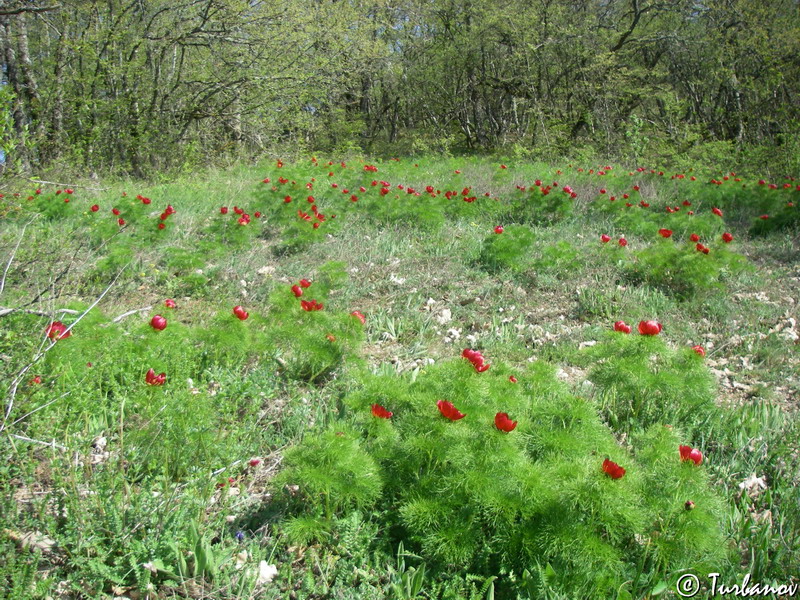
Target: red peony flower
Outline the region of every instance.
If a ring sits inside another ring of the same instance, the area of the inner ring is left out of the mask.
[[[158,224],[158,229],[161,230],[165,229],[166,226],[163,222]]]
[[[600,238],[602,243],[608,243],[611,239],[611,237],[605,234],[602,234]]]
[[[692,347],[692,350],[697,354],[702,357],[705,357],[706,353],[705,349],[700,345],[696,345]]]
[[[222,206],[220,209],[220,213],[223,214],[223,215],[228,214],[229,210],[227,206]]]
[[[720,217],[724,216],[723,215],[722,211],[719,208],[715,207],[713,208],[712,209],[712,213]]]
[[[292,285],[291,290],[295,296],[299,298],[303,295],[303,291],[301,287],[297,285]]]
[[[679,451],[680,457],[682,461],[691,461],[695,463],[695,465],[701,465],[703,458],[702,453],[698,449],[694,449],[689,446],[679,445]]]
[[[365,324],[366,319],[364,315],[359,311],[352,311],[351,315],[357,318],[361,321],[362,325]]]
[[[733,236],[730,232],[726,232],[722,234],[722,238],[723,242],[728,243],[729,243],[733,240]]]
[[[440,400],[437,402],[437,406],[441,414],[448,419],[452,421],[456,421],[461,419],[465,417],[466,415],[457,410],[454,405],[450,402],[446,400]]]
[[[512,383],[517,383],[518,380],[517,379],[515,376],[511,375],[510,377],[509,375],[509,381]]]
[[[624,238],[620,238],[618,241],[619,246],[623,247],[627,246],[628,243],[626,239]]]
[[[233,313],[239,320],[244,321],[249,317],[249,313],[245,311],[245,309],[240,305],[238,305],[233,308]]]
[[[165,383],[166,375],[167,374],[163,373],[156,375],[153,368],[151,368],[147,371],[145,379],[147,384],[153,386],[160,386]]]
[[[672,230],[662,228],[661,230],[660,228],[658,234],[665,238],[668,238],[672,236]]]
[[[112,208],[112,212],[114,216],[119,216],[120,214],[120,210],[116,208]]]
[[[624,321],[618,321],[614,323],[614,331],[621,332],[625,334],[630,334],[632,330],[631,326],[627,325]]]
[[[605,459],[602,465],[602,470],[607,474],[613,479],[620,479],[625,475],[626,471],[625,469],[609,459]]]
[[[510,432],[514,430],[517,425],[517,421],[511,421],[507,413],[502,412],[498,412],[495,417],[495,424],[498,429],[504,432]]]
[[[119,218],[118,220],[118,224],[120,227],[124,226],[126,222],[125,221],[123,218]]]
[[[258,466],[262,461],[261,458],[253,458],[248,461],[249,466],[254,467]]]
[[[393,417],[393,413],[389,411],[385,408],[378,404],[373,404],[371,407],[372,414],[376,417],[386,419]]]
[[[172,299],[166,299],[165,302],[165,306],[168,308],[172,309],[176,308],[176,302]]]
[[[46,333],[47,337],[51,339],[55,339],[59,340],[68,338],[72,335],[71,331],[67,331],[67,327],[59,321],[53,321],[46,329]]]
[[[31,386],[33,385],[37,385],[42,383],[42,379],[41,376],[36,375],[38,376],[34,376],[29,382],[30,387]]]
[[[301,306],[303,310],[308,311],[313,311],[322,310],[323,304],[316,301],[312,299],[311,301],[301,300]]]
[[[303,288],[307,288],[311,286],[311,282],[306,279],[302,279],[299,281],[299,285]]]
[[[652,320],[646,321],[640,321],[638,328],[639,333],[642,335],[654,336],[659,334],[662,330],[662,325],[656,321]]]
[[[697,234],[694,233],[690,235],[690,240],[693,242],[699,242],[700,238]]]
[[[92,205],[90,209],[93,212],[97,212],[99,209],[99,205],[95,204],[96,205]]]
[[[158,331],[164,330],[167,326],[167,321],[162,315],[156,315],[151,319],[150,324],[152,328]]]
[[[504,228],[501,226],[495,226],[494,228],[494,232],[497,234],[501,234],[504,232]]]
[[[696,250],[705,254],[709,254],[709,248],[700,243],[699,243],[697,244],[696,245]]]

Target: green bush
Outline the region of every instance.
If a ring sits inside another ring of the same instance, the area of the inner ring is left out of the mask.
[[[624,273],[629,280],[636,283],[644,282],[684,300],[705,295],[724,288],[724,280],[739,274],[748,267],[747,260],[743,256],[729,250],[724,243],[713,244],[708,254],[698,251],[694,242],[674,242],[671,238],[657,242],[633,254],[633,259],[625,264]]]
[[[574,597],[614,597],[620,589],[631,586],[630,593],[641,596],[659,582],[684,569],[716,568],[726,560],[721,528],[721,509],[703,468],[681,464],[678,451],[681,440],[670,430],[658,424],[635,440],[633,454],[619,446],[590,403],[569,395],[547,364],[535,363],[513,383],[509,381],[510,371],[499,364],[480,374],[465,360],[442,363],[421,373],[414,383],[392,376],[363,377],[363,385],[343,399],[350,413],[319,433],[311,434],[293,453],[277,485],[296,483],[300,488],[286,499],[290,506],[289,533],[307,542],[325,539],[332,529],[331,515],[340,517],[354,509],[371,510],[395,545],[405,539],[434,569],[488,576],[500,572],[528,573],[525,586],[534,598],[551,588]],[[612,480],[600,467],[607,456],[628,470],[620,480]],[[454,422],[444,417],[436,407],[445,398],[467,416]],[[506,411],[519,425],[508,433],[496,429],[495,414]],[[394,413],[390,419],[376,418],[370,409],[378,403]],[[690,498],[697,504],[695,510],[687,511],[684,504]],[[505,597],[514,598],[522,590],[509,588]]]
[[[717,413],[714,401],[716,385],[712,375],[703,363],[703,359],[690,348],[671,349],[662,336],[646,336],[638,334],[633,324],[633,333],[610,332],[605,341],[585,350],[595,363],[587,376],[596,387],[603,417],[615,431],[629,433],[645,429],[655,424],[668,424],[695,431]]]
[[[520,223],[537,224],[552,224],[563,220],[571,216],[574,212],[575,201],[570,194],[556,188],[544,193],[537,187],[531,186],[525,191],[518,190],[514,195],[510,203],[509,210],[509,219]]]
[[[531,260],[530,254],[535,240],[534,234],[530,227],[523,225],[510,225],[505,227],[503,233],[499,234],[495,233],[491,234],[484,239],[478,262],[489,272],[495,272],[506,269],[515,272],[521,272],[530,266]]]

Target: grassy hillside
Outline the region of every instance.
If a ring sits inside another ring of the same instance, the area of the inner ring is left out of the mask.
[[[0,598],[610,598],[675,597],[677,585],[711,586],[710,572],[731,586],[748,574],[763,586],[797,583],[800,521],[798,434],[798,209],[800,185],[791,178],[768,180],[700,169],[683,173],[608,165],[552,165],[424,157],[403,160],[274,162],[160,184],[121,182],[67,186],[9,183],[0,200],[0,395],[2,402],[0,485]]]

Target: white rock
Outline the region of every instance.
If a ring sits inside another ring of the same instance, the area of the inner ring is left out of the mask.
[[[265,560],[261,560],[259,564],[259,570],[257,582],[259,584],[265,584],[271,582],[278,573],[278,568],[274,565],[269,565]]]
[[[452,320],[452,314],[450,308],[443,308],[440,314],[435,317],[435,320],[441,325],[448,323]]]

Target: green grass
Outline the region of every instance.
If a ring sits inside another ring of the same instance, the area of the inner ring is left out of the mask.
[[[0,598],[96,598],[157,591],[164,597],[263,598],[521,598],[642,597],[663,583],[674,590],[674,548],[691,543],[693,532],[652,521],[651,511],[669,511],[630,487],[623,496],[638,507],[628,515],[590,455],[593,450],[635,466],[622,483],[657,486],[672,477],[673,441],[655,433],[665,425],[705,455],[696,495],[708,499],[725,541],[707,568],[731,585],[750,572],[754,581],[777,584],[796,582],[800,554],[798,382],[796,226],[750,229],[758,215],[798,203],[797,191],[708,185],[709,176],[676,180],[617,168],[601,179],[584,169],[517,162],[504,171],[493,160],[419,158],[375,163],[378,173],[365,172],[359,160],[247,167],[152,184],[116,180],[97,192],[77,186],[68,204],[50,188],[29,202],[34,186],[9,182],[0,203],[0,276],[8,263],[0,307],[19,309],[0,318],[0,397],[4,398],[0,477]],[[464,403],[502,393],[450,370],[466,347],[482,351],[494,377],[520,376],[518,411],[533,411],[517,432],[535,449],[527,458],[502,450],[510,461],[559,483],[560,490],[542,492],[537,507],[563,495],[561,525],[529,512],[502,513],[480,462],[462,468],[465,488],[419,487],[476,512],[471,526],[425,525],[431,514],[415,503],[406,468],[419,458],[410,449],[424,446],[415,429],[378,430],[365,405],[416,406],[420,398],[462,394]],[[75,326],[70,337],[52,344],[43,333],[52,320],[70,325],[104,292],[102,299]],[[313,282],[300,299],[324,302],[323,311],[304,312],[289,288],[305,277]],[[383,487],[344,485],[355,471],[383,472]],[[665,531],[649,550],[638,553],[641,521]],[[345,439],[339,455],[352,457],[309,472],[309,465]],[[656,318],[665,329],[654,341],[638,338],[637,323]],[[585,529],[565,527],[577,516],[606,530],[613,543]],[[695,230],[712,250],[708,255],[682,249]],[[604,511],[586,494],[598,483],[608,497]],[[688,198],[697,217],[664,211]],[[638,557],[612,578],[612,556]],[[147,323],[155,313],[168,318],[168,329],[156,333]],[[145,385],[145,371],[168,374],[164,386]],[[618,319],[634,326],[630,338],[609,332]],[[258,580],[261,560],[279,571],[270,581]],[[407,454],[405,466],[385,453],[394,443]],[[547,196],[529,189],[537,179],[554,187]],[[176,211],[158,231],[159,215],[169,203]],[[238,225],[235,205],[252,215],[249,225]],[[767,488],[739,489],[754,474]],[[242,304],[251,316],[242,322],[231,313]],[[704,361],[690,352],[696,343],[707,348]],[[505,518],[520,531],[492,529]],[[721,230],[734,233],[730,246],[718,240]],[[673,228],[673,239],[661,239],[658,227]],[[391,182],[383,196],[371,180]],[[325,221],[313,218],[309,194]],[[120,231],[112,206],[128,224]],[[567,201],[566,184],[579,194]],[[363,327],[352,311],[366,315]]]

